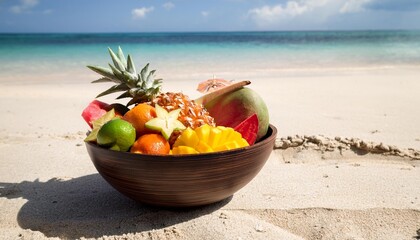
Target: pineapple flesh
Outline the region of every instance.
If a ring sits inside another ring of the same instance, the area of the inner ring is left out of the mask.
[[[214,120],[207,111],[202,104],[197,104],[186,95],[182,93],[166,92],[168,93],[162,93],[155,97],[152,101],[147,103],[153,106],[158,105],[162,107],[168,111],[168,112],[177,109],[181,109],[178,119],[185,127],[189,127],[194,129],[205,124],[212,126],[216,125]],[[176,139],[181,135],[182,131],[174,131],[171,135],[168,141],[171,146],[175,143]]]
[[[215,126],[215,122],[208,112],[202,104],[197,104],[186,95],[182,93],[166,92],[168,93],[162,93],[155,97],[149,104],[154,105],[158,105],[169,111],[177,109],[181,109],[181,111],[178,119],[187,127],[194,129],[202,125],[207,124],[211,126]]]

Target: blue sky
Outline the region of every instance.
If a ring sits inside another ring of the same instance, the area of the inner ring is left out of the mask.
[[[0,32],[149,32],[172,31],[236,31],[289,30],[340,30],[363,29],[420,29],[420,0],[272,0],[213,0],[209,1],[177,0],[163,1],[153,0],[20,0],[0,0]]]

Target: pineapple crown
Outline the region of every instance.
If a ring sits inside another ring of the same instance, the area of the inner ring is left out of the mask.
[[[152,100],[161,91],[162,79],[154,79],[155,70],[148,71],[149,63],[144,66],[140,73],[137,73],[134,63],[130,55],[128,54],[126,59],[122,50],[120,46],[116,55],[111,48],[107,48],[114,64],[108,64],[110,68],[106,68],[98,66],[86,66],[90,69],[103,76],[91,83],[108,82],[112,82],[116,84],[96,97],[98,98],[107,94],[124,91],[117,99],[128,98],[132,98],[127,104],[127,106],[137,103],[146,102]]]

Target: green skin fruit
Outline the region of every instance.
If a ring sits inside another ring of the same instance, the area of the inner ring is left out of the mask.
[[[97,136],[97,142],[100,146],[108,148],[115,151],[120,151],[127,152],[131,146],[135,141],[136,137],[135,128],[128,122],[118,118],[116,118],[104,124],[100,129]]]
[[[263,100],[256,92],[249,88],[242,88],[235,91],[224,94],[205,104],[205,108],[209,111],[210,115],[214,118],[217,125],[219,125],[233,128],[252,115],[257,113],[259,124],[259,128],[257,136],[257,141],[266,135],[269,125],[269,115],[267,106]]]

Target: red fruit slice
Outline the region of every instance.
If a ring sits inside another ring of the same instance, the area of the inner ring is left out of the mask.
[[[249,145],[253,145],[255,142],[257,138],[258,131],[259,125],[257,114],[253,114],[238,125],[233,129],[241,134],[242,136],[249,144]]]
[[[110,109],[110,105],[106,103],[97,100],[93,100],[83,111],[81,115],[91,128],[92,128],[92,122],[97,119],[101,117]]]

